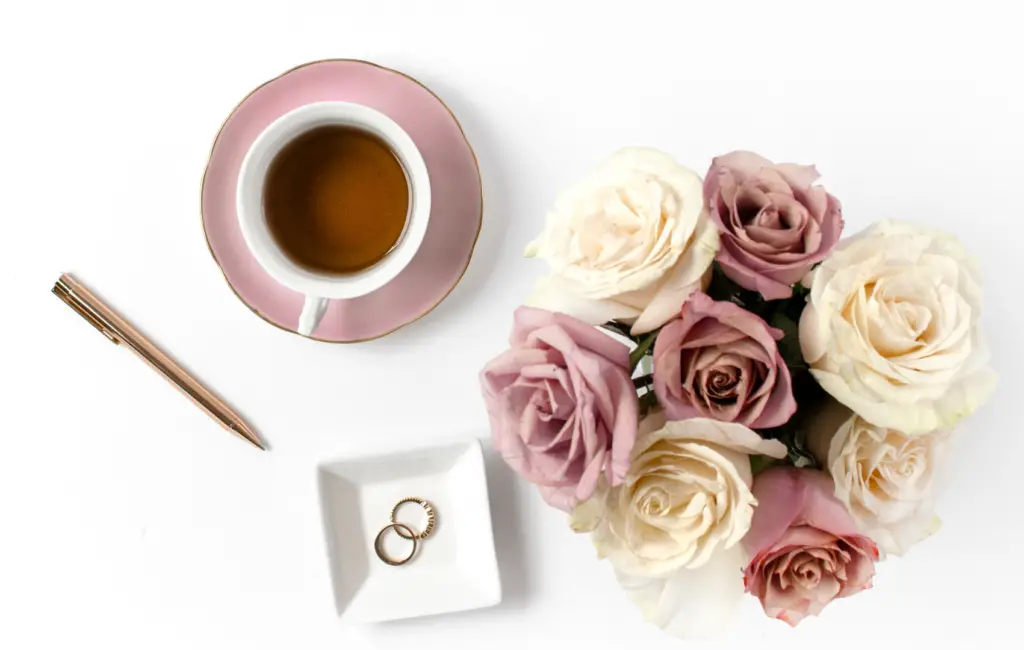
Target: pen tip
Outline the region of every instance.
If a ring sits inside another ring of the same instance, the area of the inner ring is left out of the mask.
[[[231,422],[227,424],[227,428],[234,433],[245,440],[263,451],[267,451],[267,448],[256,433],[243,423],[237,422]]]
[[[250,431],[247,431],[245,437],[248,441],[261,450],[266,452],[267,448],[265,445],[256,434]]]

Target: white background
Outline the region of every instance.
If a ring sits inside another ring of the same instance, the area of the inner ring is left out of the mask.
[[[1024,427],[1020,421],[1024,158],[1022,40],[1011,10],[983,2],[714,2],[344,2],[145,2],[8,0],[0,10],[0,263],[2,270],[0,383],[0,648],[12,648],[353,648],[669,648],[681,643],[642,622],[589,546],[498,462],[488,464],[505,600],[495,609],[359,629],[342,627],[334,617],[315,494],[315,465],[319,460],[403,442],[488,435],[475,373],[505,342],[512,312],[544,268],[520,256],[558,190],[621,145],[662,147],[702,174],[713,155],[744,147],[778,160],[818,164],[826,187],[843,201],[849,232],[882,217],[910,218],[955,231],[983,261],[988,299],[984,320],[1002,380],[990,404],[964,424],[950,488],[939,506],[945,529],[904,558],[880,566],[874,590],[838,603],[794,631],[762,616],[752,596],[724,647],[885,647],[1014,646],[1021,637]],[[326,57],[363,57],[405,71],[434,89],[459,117],[481,163],[487,208],[474,261],[458,289],[431,316],[382,340],[353,346],[315,344],[265,325],[234,298],[207,252],[199,222],[199,184],[211,141],[228,112],[252,88],[295,64]],[[237,406],[274,445],[261,454],[221,431],[127,352],[113,347],[48,292],[58,273],[72,270]]]

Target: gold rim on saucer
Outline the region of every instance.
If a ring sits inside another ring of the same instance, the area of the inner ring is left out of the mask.
[[[482,183],[482,176],[479,171],[479,161],[458,119],[445,102],[424,84],[407,74],[366,60],[342,58],[329,58],[312,61],[293,67],[261,84],[245,95],[232,109],[222,123],[215,136],[205,165],[200,190],[200,217],[207,248],[225,281],[238,300],[263,321],[285,332],[320,342],[341,345],[359,343],[380,339],[424,318],[439,306],[461,282],[472,260],[483,224],[484,199]],[[329,62],[349,62],[367,65],[399,75],[420,86],[439,102],[451,117],[468,149],[476,167],[480,194],[479,218],[476,232],[465,265],[458,278],[443,296],[417,317],[379,335],[367,338],[338,341],[303,335],[273,322],[247,303],[235,289],[213,251],[206,228],[202,206],[207,174],[214,150],[226,124],[242,104],[262,88],[291,73],[306,67]]]

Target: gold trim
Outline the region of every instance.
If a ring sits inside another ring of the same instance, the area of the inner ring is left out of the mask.
[[[434,92],[416,79],[402,72],[371,62],[359,59],[320,59],[296,66],[257,86],[235,105],[219,128],[211,146],[204,169],[200,190],[200,218],[208,250],[228,286],[242,304],[263,321],[281,330],[300,337],[331,344],[351,344],[365,342],[382,338],[425,317],[437,308],[461,282],[470,264],[482,229],[484,208],[482,178],[478,159],[461,125],[453,112]],[[448,111],[460,132],[477,168],[480,193],[480,203],[478,225],[465,266],[456,281],[440,299],[417,317],[382,334],[368,338],[343,341],[336,341],[318,338],[313,336],[305,336],[271,321],[244,300],[236,291],[212,249],[206,229],[202,206],[207,174],[213,152],[227,122],[245,101],[266,86],[291,73],[306,67],[327,62],[349,62],[365,64],[382,70],[400,75],[420,86],[432,96]]]
[[[391,523],[380,530],[377,535],[374,542],[374,550],[378,558],[387,565],[394,566],[401,566],[410,562],[416,555],[418,548],[418,540],[414,535],[412,529],[405,525],[400,523]],[[395,560],[389,556],[384,552],[382,543],[385,536],[389,530],[393,530],[401,537],[412,542],[412,549],[406,557]],[[399,531],[402,529],[406,530],[406,534]],[[405,534],[413,535],[410,537]]]
[[[413,535],[414,538],[421,541],[426,539],[431,536],[435,528],[437,521],[436,511],[433,505],[427,500],[417,497],[406,497],[399,501],[392,509],[390,515],[390,522],[393,524],[398,524],[397,517],[399,509],[404,505],[412,503],[420,506],[426,514],[427,518],[427,524],[424,530]],[[405,539],[410,539],[399,528],[395,528],[395,532],[401,537]],[[407,529],[412,528],[407,524],[400,526]]]

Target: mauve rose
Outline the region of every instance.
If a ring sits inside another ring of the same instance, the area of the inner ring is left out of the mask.
[[[812,185],[820,176],[814,167],[794,164],[776,164],[752,152],[738,151],[714,158],[704,182],[704,195],[712,219],[721,233],[721,246],[716,259],[726,275],[744,288],[757,291],[767,300],[784,299],[792,296],[792,287],[817,263],[826,257],[839,240],[843,225],[840,202],[821,187]]]
[[[743,424],[754,429],[780,426],[788,421],[797,408],[792,392],[790,373],[775,342],[784,334],[755,315],[730,302],[716,302],[704,293],[697,292],[682,307],[681,317],[666,324],[656,339],[654,351],[654,390],[669,419],[674,420],[702,417]]]
[[[752,560],[744,572],[746,590],[759,598],[766,614],[794,626],[808,615],[816,615],[834,599],[853,595],[870,587],[879,553],[871,539],[858,533],[856,524],[844,505],[833,496],[833,480],[824,472],[780,466],[767,469],[755,477],[752,493],[758,502],[749,531],[743,540],[743,546]]]
[[[509,349],[487,364],[481,374],[483,395],[490,418],[494,446],[515,471],[539,486],[547,503],[567,511],[592,496],[603,470],[610,485],[619,485],[627,472],[638,425],[638,400],[629,372],[629,351],[626,346],[585,323],[567,315],[529,307],[516,309]]]

